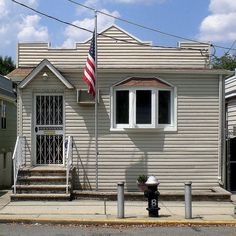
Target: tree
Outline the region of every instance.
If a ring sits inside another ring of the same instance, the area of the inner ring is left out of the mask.
[[[0,74],[2,75],[6,75],[14,69],[15,69],[15,65],[11,57],[7,56],[3,58],[4,57],[0,56]]]
[[[236,54],[231,54],[227,53],[220,57],[215,56],[212,61],[213,67],[215,69],[224,69],[231,70],[231,71],[236,69]]]

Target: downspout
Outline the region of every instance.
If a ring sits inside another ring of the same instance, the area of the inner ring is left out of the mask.
[[[225,187],[226,173],[226,164],[225,145],[225,88],[224,79],[222,75],[219,75],[219,141],[218,146],[219,144],[218,159],[218,178],[219,184]]]

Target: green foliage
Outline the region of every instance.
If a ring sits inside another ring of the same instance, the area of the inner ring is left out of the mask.
[[[216,56],[214,57],[212,62],[214,70],[215,69],[223,69],[232,70],[230,71],[235,70],[236,66],[236,54],[224,54],[223,56],[219,57]]]
[[[141,183],[145,183],[147,181],[148,177],[147,175],[139,175],[137,179],[137,182]]]
[[[12,59],[12,58],[7,56],[3,58],[4,57],[0,56],[0,74],[2,75],[6,75],[11,72],[11,71],[15,69],[15,65]]]

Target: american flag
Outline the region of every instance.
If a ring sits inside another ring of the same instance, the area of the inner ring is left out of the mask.
[[[95,68],[95,34],[93,34],[93,36],[90,47],[87,58],[86,65],[84,71],[84,75],[83,77],[89,88],[89,93],[92,94],[95,98]]]

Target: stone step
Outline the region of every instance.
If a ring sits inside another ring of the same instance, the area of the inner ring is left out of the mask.
[[[66,174],[66,169],[64,168],[40,168],[36,167],[34,168],[24,168],[19,171],[18,175],[19,177],[22,176],[65,176]]]
[[[69,194],[65,194],[65,193],[63,194],[12,194],[11,197],[11,201],[66,201],[71,200],[71,195]]]
[[[65,193],[66,191],[66,185],[16,185],[16,191],[18,194],[31,193],[45,194],[46,192],[47,194],[54,193]],[[71,187],[69,184],[69,192],[71,188]]]
[[[38,185],[48,183],[46,184],[59,185],[66,184],[66,176],[19,176],[17,182],[19,184],[28,185],[32,184],[33,185]],[[69,177],[69,182],[71,179],[71,177]]]

